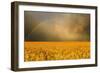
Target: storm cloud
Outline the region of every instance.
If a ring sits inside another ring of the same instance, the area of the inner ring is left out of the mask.
[[[25,30],[24,28],[25,32],[25,41],[89,41],[90,39],[90,15],[88,14],[71,13],[66,13],[50,12],[38,12],[30,11],[26,11],[24,12],[24,16]]]

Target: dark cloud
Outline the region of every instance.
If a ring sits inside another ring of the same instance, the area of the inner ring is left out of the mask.
[[[73,40],[82,41],[89,41],[90,39],[90,15],[88,14],[78,14],[74,13],[76,14],[72,13],[59,13],[43,12],[39,12],[25,11],[24,13],[25,19],[24,17],[25,21],[25,41],[75,41]]]

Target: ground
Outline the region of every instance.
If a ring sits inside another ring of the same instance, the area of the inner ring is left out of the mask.
[[[89,59],[90,57],[90,42],[25,42],[24,46],[25,44],[24,56],[24,60],[25,62],[30,61],[38,61],[53,60],[68,60],[83,59]]]

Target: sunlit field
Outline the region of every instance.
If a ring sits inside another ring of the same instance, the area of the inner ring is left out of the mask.
[[[38,61],[53,60],[69,60],[84,59],[89,59],[90,57],[90,42],[25,42],[24,46],[25,44],[24,56],[24,60],[25,62],[30,61]]]

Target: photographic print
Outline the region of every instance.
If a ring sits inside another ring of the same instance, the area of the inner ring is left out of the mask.
[[[24,37],[25,37],[24,40],[25,57],[25,61],[34,61],[51,60],[61,60],[78,59],[85,59],[90,58],[90,15],[88,14],[83,14],[75,13],[77,14],[71,13],[57,13],[43,12],[25,11],[24,14],[24,20],[25,27],[24,32],[25,30]]]
[[[12,5],[12,50],[12,59],[11,66],[12,70],[16,71],[35,70],[51,69],[64,68],[84,67],[93,66],[97,66],[97,7],[95,6],[90,6],[74,5],[54,4],[41,3],[23,2],[13,2]]]

